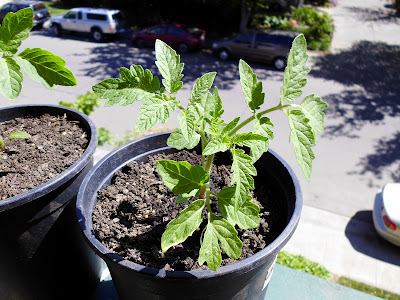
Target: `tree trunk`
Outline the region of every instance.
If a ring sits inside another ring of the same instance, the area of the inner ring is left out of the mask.
[[[302,7],[304,4],[304,0],[290,0],[289,3],[289,7],[294,6],[292,7],[298,8]]]
[[[250,9],[246,6],[244,1],[242,0],[241,3],[241,14],[240,21],[239,32],[242,33],[246,31],[247,29],[247,24],[249,19],[250,13]]]

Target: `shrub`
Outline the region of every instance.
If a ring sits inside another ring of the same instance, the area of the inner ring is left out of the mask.
[[[315,50],[326,50],[330,48],[332,38],[334,30],[333,21],[327,12],[319,12],[314,8],[307,6],[296,9],[294,7],[291,12],[285,16],[265,16],[263,23],[263,26],[269,28],[296,31],[304,34],[308,43],[308,49]]]
[[[89,116],[91,114],[95,111],[95,108],[101,106],[101,101],[94,92],[88,92],[84,95],[78,96],[76,101],[74,102],[60,101],[59,104],[64,106],[73,108]],[[101,146],[108,144],[113,145],[113,137],[111,131],[110,131],[102,127],[98,129],[98,145]]]
[[[299,28],[295,29],[304,34],[308,42],[310,49],[317,50],[325,50],[329,49],[331,42],[334,30],[333,21],[329,14],[325,12],[319,12],[315,9],[311,7],[305,6],[304,7],[292,10],[290,17],[297,20]]]
[[[272,29],[282,29],[290,27],[288,18],[287,17],[275,16],[265,16],[264,23],[265,26]]]

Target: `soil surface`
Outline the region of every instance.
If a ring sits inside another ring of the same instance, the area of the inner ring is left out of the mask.
[[[115,174],[110,185],[98,192],[98,201],[93,212],[93,224],[96,237],[109,249],[126,259],[152,268],[179,271],[187,271],[208,268],[198,264],[198,257],[201,233],[206,225],[206,209],[204,209],[204,220],[201,226],[184,242],[170,249],[164,254],[161,250],[161,237],[168,223],[177,216],[180,212],[192,202],[179,204],[175,202],[176,196],[164,185],[156,167],[156,161],[160,159],[167,159],[179,161],[187,161],[193,165],[200,164],[200,157],[194,153],[183,151],[168,155],[160,154],[149,157],[148,162],[139,164],[135,162],[130,163]],[[239,236],[244,245],[242,251],[241,260],[256,253],[264,248],[277,237],[285,226],[286,217],[283,206],[277,201],[269,201],[274,197],[268,189],[260,187],[261,195],[253,195],[253,199],[260,207],[261,225],[255,229],[242,230],[237,228]],[[217,193],[230,182],[230,165],[214,165],[211,174],[210,186],[211,190]],[[236,261],[223,254],[223,266]],[[215,199],[212,203],[213,213],[219,214]],[[257,201],[257,197],[262,199],[262,203]]]
[[[38,186],[46,182],[60,174],[78,160],[83,154],[88,144],[88,139],[84,130],[79,126],[79,122],[72,121],[68,121],[65,116],[52,116],[45,114],[40,117],[33,117],[17,118],[13,120],[0,123],[0,138],[5,142],[6,148],[5,152],[0,150],[0,201],[25,192]],[[7,139],[10,133],[16,131],[28,132],[32,136],[28,139]]]

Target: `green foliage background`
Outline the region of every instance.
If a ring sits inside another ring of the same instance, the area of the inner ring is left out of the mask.
[[[308,49],[315,50],[328,50],[331,44],[334,30],[333,20],[327,12],[318,11],[315,7],[305,6],[300,8],[294,9],[289,13],[288,13],[283,16],[264,16],[264,27],[275,29],[280,29],[300,32],[304,34],[307,40]]]

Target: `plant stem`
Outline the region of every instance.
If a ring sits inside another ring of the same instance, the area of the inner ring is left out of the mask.
[[[208,187],[207,191],[208,189],[208,192],[206,192],[206,203],[207,209],[209,213],[212,213],[211,209],[210,200],[210,192]],[[209,188],[209,184],[207,184],[208,186]]]
[[[205,169],[206,172],[210,173],[210,172],[212,165],[212,164],[214,157],[215,154],[211,154],[213,155],[210,155],[207,157]]]
[[[209,193],[207,193],[207,186],[205,185],[204,184],[201,188],[199,196],[200,199],[204,199],[207,198],[208,207],[210,200]],[[211,169],[214,156],[214,154],[207,156],[206,164],[204,170],[209,173]]]
[[[176,105],[180,110],[184,111],[187,110],[178,103]],[[169,99],[174,99],[172,97]]]
[[[229,134],[229,136],[231,136],[233,135],[242,128],[249,123],[255,119],[255,114],[252,114],[254,115],[250,117],[235,127]],[[276,106],[258,113],[257,114],[261,116],[266,114],[277,110],[281,110],[287,107],[289,107],[293,106],[292,104],[282,105],[280,104]]]

